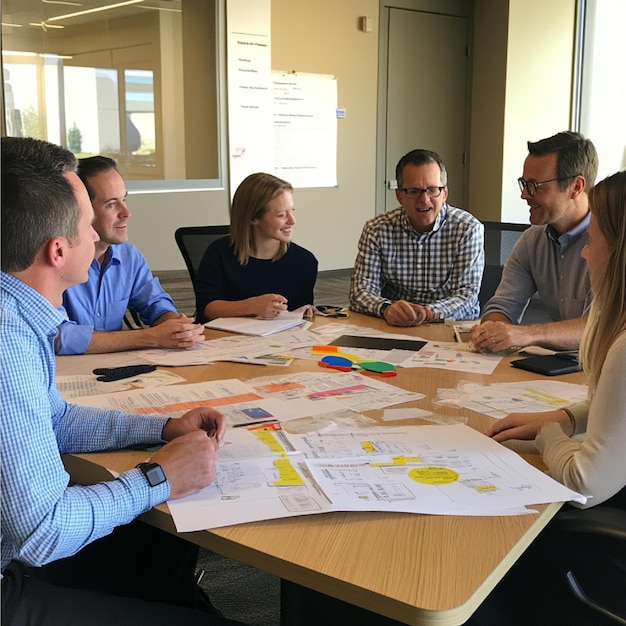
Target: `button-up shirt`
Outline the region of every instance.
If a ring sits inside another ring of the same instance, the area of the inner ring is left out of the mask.
[[[130,243],[110,245],[102,267],[97,259],[94,259],[89,269],[87,282],[73,286],[66,291],[63,297],[63,303],[69,322],[62,323],[56,345],[57,354],[82,354],[86,352],[92,337],[93,331],[119,331],[122,327],[124,315],[128,307],[137,312],[142,322],[150,327],[162,315],[167,312],[176,312],[176,308],[171,298],[162,288],[158,279],[154,277],[141,253]]]
[[[13,559],[37,566],[74,554],[87,544],[111,532],[116,526],[124,524],[169,497],[169,482],[151,488],[140,470],[134,469],[120,475],[117,479],[90,486],[68,485],[69,477],[62,463],[60,454],[119,448],[128,445],[162,443],[161,434],[167,417],[151,415],[126,415],[120,412],[72,405],[62,399],[55,385],[55,361],[53,342],[62,316],[49,301],[17,278],[3,272],[0,277],[2,304],[0,320],[1,408],[1,430],[0,446],[2,534],[1,541],[2,569]]]
[[[432,230],[421,234],[413,229],[402,207],[368,220],[360,238],[350,290],[350,305],[353,310],[379,317],[384,304],[402,300],[426,306],[433,311],[436,318],[475,319],[479,313],[478,299],[484,266],[484,229],[482,223],[466,211],[444,204],[435,221]]]
[[[532,295],[538,293],[553,322],[577,318],[587,314],[592,298],[590,283],[586,261],[581,257],[581,251],[588,241],[587,230],[590,217],[588,214],[585,219],[573,229],[559,237],[551,226],[533,226],[526,230],[516,243],[504,267],[501,281],[493,297],[487,303],[482,314],[493,313],[501,313],[514,323],[519,324]]]

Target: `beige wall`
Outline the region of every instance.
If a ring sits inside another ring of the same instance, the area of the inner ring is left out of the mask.
[[[346,109],[346,118],[338,120],[337,188],[297,189],[294,194],[297,221],[294,240],[312,251],[318,258],[321,270],[352,267],[359,235],[365,220],[375,215],[376,115],[377,100],[378,26],[378,0],[314,0],[272,0],[272,69],[334,75],[338,85],[338,107]],[[174,242],[173,231],[180,225],[220,224],[228,223],[228,193],[224,190],[174,193],[133,193],[128,201],[133,214],[130,231],[130,240],[142,250],[154,270],[183,269],[184,265]],[[358,28],[358,19],[362,14],[373,18],[373,33],[363,33]]]
[[[516,180],[522,173],[523,162],[527,154],[526,142],[540,139],[570,128],[576,0],[511,0],[507,3],[499,0],[476,0],[475,23],[474,80],[473,90],[470,169],[470,210],[481,219],[507,222],[528,223],[527,203],[521,200]]]
[[[569,123],[574,30],[575,0],[476,0],[470,168],[470,210],[481,219],[527,222],[527,207],[519,198],[516,178],[520,175],[528,138],[534,140],[567,128]],[[272,0],[272,69],[335,75],[338,82],[338,107],[346,109],[346,118],[338,120],[338,187],[334,189],[297,189],[295,195],[297,224],[294,239],[317,254],[321,270],[351,267],[364,220],[375,215],[377,66],[379,1],[375,0]],[[130,239],[143,251],[154,270],[180,269],[184,267],[172,234],[179,225],[226,223],[228,219],[228,195],[225,190],[200,192],[133,194],[130,200],[133,216]],[[365,34],[357,29],[360,15],[372,16],[374,32]]]
[[[352,267],[363,222],[375,215],[376,113],[378,46],[378,0],[314,0],[272,0],[272,69],[279,70],[335,75],[338,88],[338,107],[346,110],[345,119],[338,119],[337,188],[297,189],[294,194],[297,222],[294,240],[311,250],[320,262],[320,269],[330,269]],[[359,15],[372,16],[373,31],[365,34],[358,29]]]
[[[504,147],[502,174],[503,185],[501,221],[526,223],[528,219],[528,210],[526,202],[521,200],[516,180],[522,173],[523,162],[527,154],[526,142],[540,139],[570,128],[576,0],[510,0],[507,74],[503,141]]]
[[[503,132],[504,125],[507,55],[508,19],[508,3],[501,0],[478,0],[475,9],[474,24],[472,105],[470,139],[469,188],[469,210],[482,220],[500,221],[500,213],[502,186]]]

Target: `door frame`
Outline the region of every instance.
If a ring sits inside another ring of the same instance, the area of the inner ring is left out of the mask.
[[[379,44],[378,67],[376,164],[375,215],[384,214],[386,202],[385,198],[387,182],[386,175],[387,115],[387,103],[388,81],[387,62],[389,38],[389,9],[403,9],[445,15],[449,15],[468,18],[470,25],[468,36],[468,57],[466,82],[467,86],[466,115],[467,123],[464,136],[464,147],[466,166],[464,173],[464,194],[462,206],[468,206],[470,147],[470,131],[469,122],[471,118],[473,29],[474,0],[379,0]]]

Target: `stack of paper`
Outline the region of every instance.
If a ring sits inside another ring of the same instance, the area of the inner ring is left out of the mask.
[[[183,532],[261,520],[338,511],[378,511],[449,515],[505,515],[529,513],[526,505],[573,500],[584,504],[586,498],[570,490],[527,463],[514,452],[464,425],[436,426],[409,426],[402,428],[378,428],[298,434],[290,433],[288,421],[284,430],[274,427],[229,430],[219,456],[216,480],[212,485],[190,496],[167,502],[178,531]]]
[[[273,319],[242,317],[217,318],[205,324],[205,328],[227,331],[241,334],[261,336],[265,336],[295,327],[303,323],[303,311],[300,309],[293,311],[286,311],[280,314],[277,318]]]

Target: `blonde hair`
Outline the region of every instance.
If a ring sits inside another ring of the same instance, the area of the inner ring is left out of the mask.
[[[254,244],[254,231],[252,222],[262,217],[267,210],[268,203],[285,191],[294,192],[291,184],[268,173],[254,173],[244,179],[235,192],[230,210],[230,239],[239,262],[242,265],[246,265],[251,255]],[[287,252],[288,244],[280,241],[279,251],[271,261],[279,259]]]
[[[626,171],[620,171],[599,182],[589,193],[589,202],[591,211],[596,220],[598,227],[608,246],[610,254],[605,275],[600,285],[596,285],[596,290],[580,348],[581,361],[584,369],[588,373],[589,396],[593,397],[606,356],[611,346],[620,334],[626,330]]]

